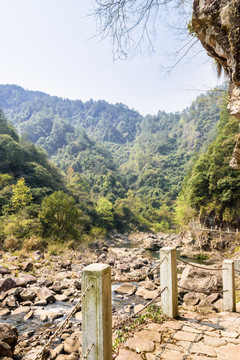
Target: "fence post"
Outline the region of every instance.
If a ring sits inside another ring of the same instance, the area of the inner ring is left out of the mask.
[[[235,276],[234,261],[230,260],[224,260],[223,263],[223,311],[227,311],[234,312],[236,311],[236,304],[235,283]]]
[[[88,356],[88,360],[112,360],[112,313],[111,290],[111,268],[109,265],[99,264],[92,264],[84,268],[82,274],[82,291],[84,291],[91,282],[93,285],[83,302],[82,307],[82,343],[83,355],[85,354],[89,345],[94,344],[93,348]]]
[[[160,270],[160,277],[161,289],[166,288],[161,295],[161,303],[163,314],[175,319],[178,315],[178,300],[177,277],[177,257],[176,248],[166,247],[160,250],[160,262],[164,257],[165,259],[161,265]]]
[[[235,260],[235,270],[240,271],[240,258],[239,258]]]

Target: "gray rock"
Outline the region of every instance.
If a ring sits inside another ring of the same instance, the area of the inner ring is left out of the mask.
[[[5,305],[9,308],[13,308],[17,307],[18,304],[15,297],[13,295],[9,296],[3,301],[3,303],[4,307]]]
[[[57,356],[56,360],[77,360],[78,358],[78,354],[64,355],[66,354],[61,354]]]
[[[19,277],[14,279],[16,282],[17,286],[26,286],[28,284],[33,284],[37,282],[37,278],[30,274],[25,274],[21,273],[20,275],[19,273]]]
[[[137,288],[137,287],[133,285],[130,283],[124,283],[120,285],[114,290],[117,293],[130,295],[134,294]]]
[[[11,272],[8,268],[0,266],[0,274],[4,275],[7,274],[11,274]]]
[[[56,300],[51,290],[50,290],[46,287],[44,287],[40,289],[36,292],[39,299],[41,300],[45,300],[49,303],[50,302],[55,302]]]
[[[64,348],[63,344],[58,345],[55,349],[51,350],[50,351],[50,360],[52,360],[56,359],[57,356],[63,353],[64,349]]]
[[[73,282],[74,287],[78,290],[81,290],[81,281],[77,280],[74,280],[74,284]]]
[[[207,292],[212,293],[212,292],[221,290],[222,284],[222,271],[209,271],[206,266],[199,266],[202,268],[197,268],[187,265],[183,271],[180,282],[179,281],[179,286],[185,288],[190,290],[188,291],[199,292]],[[180,287],[179,292],[187,292],[187,290],[182,290]]]
[[[17,286],[16,283],[16,281],[10,277],[8,278],[7,278],[0,280],[0,295],[3,292],[7,291]]]
[[[74,352],[78,352],[79,349],[81,345],[81,340],[77,338],[68,337],[64,342],[64,349],[65,353],[70,354],[72,354]]]
[[[12,316],[22,314],[20,315],[25,315],[30,311],[30,307],[28,306],[21,306],[17,308],[11,312],[11,314]]]
[[[22,270],[28,272],[33,270],[33,263],[29,261],[27,263],[26,261],[23,265],[22,263]]]
[[[19,294],[21,299],[25,301],[29,300],[33,300],[36,296],[36,292],[33,290],[29,288],[27,289],[25,289]]]
[[[2,341],[0,341],[0,355],[3,357],[8,357],[12,358],[13,354],[13,353],[12,349],[10,345]]]
[[[17,343],[18,337],[18,333],[17,328],[9,324],[5,323],[0,323],[0,341],[7,343],[12,349],[13,350]]]
[[[183,298],[184,303],[188,306],[194,306],[198,304],[199,304],[199,302],[203,299],[204,295],[202,294],[197,293],[193,292],[188,292],[190,293],[185,294]]]

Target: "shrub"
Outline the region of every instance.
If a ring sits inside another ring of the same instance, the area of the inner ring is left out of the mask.
[[[23,249],[27,251],[27,252],[32,251],[41,250],[43,251],[46,247],[47,244],[45,239],[40,238],[42,237],[33,236],[30,238],[28,238],[24,240],[23,245]]]

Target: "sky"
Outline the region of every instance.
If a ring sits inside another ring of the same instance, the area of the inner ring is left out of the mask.
[[[95,37],[97,31],[94,17],[89,16],[92,7],[91,0],[0,0],[1,11],[0,30],[0,84],[16,84],[30,90],[37,90],[61,97],[86,101],[91,98],[95,100],[101,99],[113,103],[121,102],[139,111],[142,115],[155,114],[160,110],[171,112],[180,111],[190,105],[199,93],[209,89],[221,83],[222,79],[218,80],[213,67],[213,62],[199,46],[196,51],[197,56],[191,55],[185,59],[168,74],[162,68],[173,64],[176,60],[167,53],[175,53],[183,44],[179,42],[177,32],[172,33],[167,26],[159,26],[154,44],[155,50],[152,54],[146,52],[124,61],[119,60],[113,61],[111,40],[108,38],[101,41],[100,37]]]

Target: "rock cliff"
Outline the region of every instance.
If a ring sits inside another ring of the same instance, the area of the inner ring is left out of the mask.
[[[209,56],[213,57],[217,62],[225,71],[228,74],[230,82],[229,87],[229,109],[231,114],[235,116],[240,120],[240,0],[194,0],[193,7],[193,12],[192,25],[198,37]],[[240,170],[240,134],[238,134],[235,148],[233,154],[233,158],[230,163],[231,167],[237,170]]]

